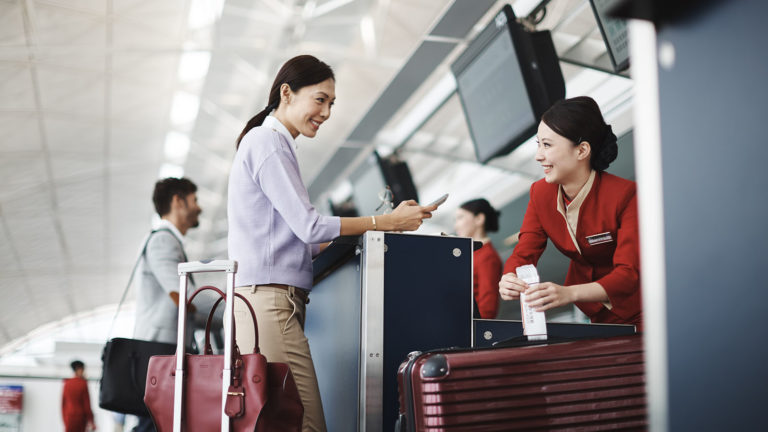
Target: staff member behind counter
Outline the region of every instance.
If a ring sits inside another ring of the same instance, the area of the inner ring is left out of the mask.
[[[636,183],[604,172],[617,155],[617,139],[610,126],[605,124],[597,103],[589,97],[578,97],[557,102],[543,115],[537,132],[538,148],[535,159],[544,167],[545,178],[531,185],[530,199],[520,232],[519,241],[506,265],[498,288],[503,300],[519,299],[520,293],[525,293],[528,303],[542,311],[574,302],[593,322],[632,324],[642,331],[636,191]],[[547,244],[548,237],[571,261],[564,286],[549,282],[543,282],[530,287],[514,274],[518,266],[537,263]]]
[[[473,252],[473,297],[476,305],[475,318],[495,319],[498,311],[498,285],[502,270],[502,263],[499,255],[486,233],[498,231],[498,224],[499,212],[493,208],[487,200],[480,198],[464,202],[456,211],[455,216],[454,229],[459,236],[472,238],[483,243],[482,247]]]
[[[318,252],[320,243],[327,242],[340,235],[359,235],[369,230],[415,231],[437,206],[420,206],[414,201],[403,201],[391,214],[365,217],[333,217],[320,215],[311,204],[300,175],[295,140],[300,134],[310,138],[315,136],[319,128],[330,116],[335,97],[335,78],[330,66],[311,56],[301,55],[288,60],[279,71],[272,85],[266,108],[248,122],[237,141],[237,150],[229,180],[228,215],[229,229],[228,236],[229,258],[239,262],[236,292],[245,296],[253,306],[257,315],[260,349],[269,361],[288,363],[296,381],[304,408],[303,431],[322,431],[326,429],[318,385],[307,339],[303,331],[308,294],[312,286],[312,252]],[[236,341],[241,353],[253,350],[254,337],[250,318],[242,302],[235,302]]]

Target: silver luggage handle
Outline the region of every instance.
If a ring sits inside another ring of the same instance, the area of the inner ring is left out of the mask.
[[[235,273],[237,270],[237,261],[231,260],[201,260],[203,261],[185,262],[178,264],[178,273],[180,277],[190,273],[213,272],[220,272]]]
[[[178,315],[176,369],[174,384],[174,403],[173,432],[181,432],[182,402],[184,371],[184,356],[185,349],[184,342],[186,338],[186,311],[188,280],[189,274],[204,272],[227,272],[226,301],[223,322],[225,336],[224,357],[224,364],[222,375],[221,431],[226,432],[230,431],[230,418],[225,412],[228,390],[231,379],[232,357],[232,333],[235,275],[237,268],[237,260],[203,260],[192,262],[186,262],[178,264],[178,273],[180,277],[179,290],[179,311]]]

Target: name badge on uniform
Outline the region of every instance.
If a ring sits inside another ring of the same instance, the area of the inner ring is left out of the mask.
[[[614,240],[610,232],[604,232],[606,233],[594,234],[596,235],[587,236],[586,239],[589,245],[592,246],[600,244],[607,243],[614,241]]]

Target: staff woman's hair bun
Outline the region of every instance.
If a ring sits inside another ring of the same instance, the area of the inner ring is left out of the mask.
[[[617,158],[618,151],[617,138],[613,132],[611,126],[607,124],[604,138],[601,145],[596,148],[593,147],[593,154],[591,160],[591,166],[598,171],[602,171],[608,168],[610,164]]]

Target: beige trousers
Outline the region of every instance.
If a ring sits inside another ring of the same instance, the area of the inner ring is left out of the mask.
[[[288,290],[267,285],[255,286],[236,287],[235,291],[247,298],[254,309],[257,318],[259,337],[259,348],[269,362],[287,363],[291,368],[304,408],[303,431],[326,432],[326,426],[318,384],[307,338],[304,334],[306,304],[293,293],[296,288],[290,286]],[[242,301],[235,301],[234,312],[236,327],[236,341],[241,353],[252,353],[254,342],[253,327],[250,314]]]

